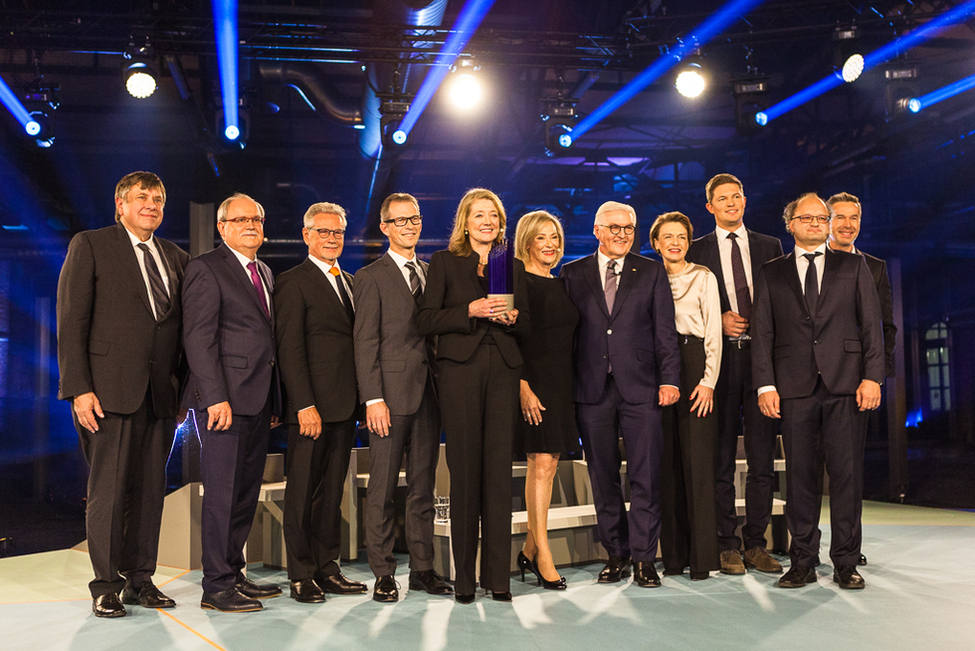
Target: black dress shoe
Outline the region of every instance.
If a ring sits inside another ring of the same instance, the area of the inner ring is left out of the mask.
[[[492,592],[492,598],[494,601],[505,602],[512,602],[512,595],[510,591],[507,592]]]
[[[128,584],[121,593],[121,603],[129,605],[139,605],[145,608],[174,608],[176,605],[175,601],[160,591],[152,582],[147,580],[140,585],[138,590]]]
[[[93,597],[92,610],[96,617],[112,618],[125,616],[127,613],[117,594],[113,593],[110,593]]]
[[[710,578],[710,571],[705,571],[691,570],[689,574],[690,580],[694,581],[698,581],[705,580]]]
[[[232,587],[225,590],[217,592],[208,592],[204,591],[201,601],[201,608],[209,610],[214,610],[231,613],[259,611],[263,609],[263,605],[259,600],[248,597],[240,593],[236,587]]]
[[[452,594],[453,590],[434,569],[418,571],[411,571],[409,579],[409,588],[412,590],[423,590],[432,595],[447,595]]]
[[[290,582],[290,597],[300,603],[321,603],[325,601],[325,595],[321,588],[311,579],[304,579],[300,580],[294,580]]]
[[[240,594],[251,599],[261,599],[275,597],[281,595],[282,591],[279,586],[271,584],[259,584],[245,577],[244,577],[237,582],[235,587]]]
[[[458,603],[467,605],[473,603],[475,600],[475,594],[464,594],[456,593],[455,596],[455,601]]]
[[[777,582],[778,587],[785,588],[800,588],[806,585],[817,581],[817,577],[815,569],[798,565],[794,565]]]
[[[374,586],[373,595],[373,600],[379,602],[385,603],[398,601],[398,590],[393,575],[384,575],[377,578]]]
[[[866,556],[862,554],[860,554],[857,565],[861,566],[865,566],[868,564]]]
[[[634,564],[634,583],[641,587],[659,587],[661,583],[659,576],[654,566],[654,561],[636,561]]]
[[[833,581],[839,584],[839,587],[843,589],[862,589],[866,586],[863,577],[857,571],[856,566],[850,565],[840,566],[834,569]]]
[[[340,572],[339,573],[327,576],[321,579],[316,581],[324,592],[328,593],[345,595],[366,593],[368,589],[365,583],[350,580]]]
[[[610,556],[608,562],[599,574],[597,581],[599,583],[615,583],[630,576],[631,570],[630,571],[631,561],[629,557],[622,557]]]

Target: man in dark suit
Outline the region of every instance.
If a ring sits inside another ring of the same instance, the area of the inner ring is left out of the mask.
[[[380,209],[380,229],[390,242],[385,256],[356,272],[354,291],[357,316],[354,329],[355,353],[359,392],[366,405],[366,423],[370,433],[369,479],[365,520],[366,547],[370,567],[377,578],[372,598],[380,602],[395,602],[399,596],[394,577],[396,562],[393,552],[394,496],[405,454],[407,488],[406,509],[406,536],[410,557],[410,589],[422,589],[431,594],[446,595],[453,591],[433,569],[433,530],[435,473],[439,456],[440,426],[439,411],[434,384],[434,339],[417,334],[415,318],[429,266],[417,257],[415,250],[423,225],[417,201],[411,194],[399,193],[387,196]]]
[[[592,485],[600,541],[610,557],[598,580],[603,583],[617,582],[629,575],[632,556],[635,583],[643,587],[658,587],[661,581],[654,567],[660,529],[659,477],[662,442],[661,408],[678,401],[680,373],[674,303],[667,275],[661,264],[630,252],[636,230],[636,216],[632,206],[607,201],[597,211],[593,229],[600,246],[594,254],[565,265],[559,274],[580,314],[574,357],[577,416]],[[629,518],[626,513],[621,482],[620,432],[625,445],[631,494]]]
[[[787,491],[787,524],[792,538],[790,547],[791,569],[777,582],[780,587],[797,588],[816,581],[820,535],[818,527],[821,503],[819,498],[820,458],[824,459],[830,478],[831,557],[834,567],[833,579],[843,589],[863,589],[864,581],[856,569],[861,545],[862,467],[866,412],[879,406],[884,369],[881,311],[872,276],[862,256],[828,249],[830,210],[820,198],[811,192],[790,203],[783,212],[788,231],[795,237],[795,251],[765,264],[757,280],[753,326],[753,372],[761,413],[781,420],[786,455]]]
[[[750,328],[755,281],[762,264],[783,254],[780,240],[746,229],[742,223],[746,202],[741,182],[732,174],[718,174],[706,184],[707,210],[715,217],[715,230],[693,242],[686,257],[690,261],[708,267],[717,277],[721,304],[724,345],[715,398],[719,427],[718,456],[716,462],[716,509],[721,569],[725,574],[744,574],[747,566],[768,573],[781,573],[782,565],[767,554],[765,533],[771,517],[774,488],[774,461],[777,424],[759,413],[752,381]],[[735,480],[738,437],[743,435],[747,466],[745,494],[746,512],[741,541],[736,534],[738,521],[735,500]]]
[[[284,528],[292,599],[305,603],[323,602],[325,593],[348,594],[366,592],[366,585],[344,577],[337,563],[341,548],[341,500],[353,445],[359,404],[353,346],[354,305],[351,296],[352,275],[342,272],[337,261],[344,247],[345,210],[334,203],[315,203],[304,214],[303,238],[308,247],[309,257],[298,266],[280,275],[274,296],[280,366],[288,397],[288,423],[287,486],[285,495]]]
[[[881,307],[884,339],[885,377],[894,375],[893,360],[897,328],[894,322],[892,292],[885,261],[868,254],[856,248],[855,242],[860,232],[862,213],[861,205],[858,198],[850,193],[842,192],[832,196],[826,201],[831,213],[830,239],[827,244],[831,249],[859,254],[863,256],[873,277]]]
[[[223,202],[217,210],[217,228],[224,241],[219,247],[192,260],[187,267],[183,294],[184,338],[190,373],[183,395],[183,407],[194,409],[196,426],[201,439],[201,472],[204,489],[201,524],[203,577],[202,608],[230,612],[248,612],[262,609],[260,599],[280,595],[278,586],[258,584],[245,577],[243,549],[252,525],[263,476],[272,419],[280,410],[280,387],[277,373],[273,312],[269,309],[274,280],[270,269],[255,257],[263,241],[264,209],[247,195],[235,194]]]
[[[135,172],[127,175],[115,186],[116,226],[78,233],[70,242],[58,284],[57,305],[58,360],[60,372],[59,399],[72,401],[75,426],[90,469],[86,515],[88,547],[95,577],[89,584],[94,614],[99,617],[120,617],[126,614],[123,603],[152,608],[172,608],[176,603],[152,585],[166,484],[165,467],[174,436],[178,406],[176,373],[182,350],[180,335],[180,289],[189,256],[176,245],[153,236],[162,221],[166,195],[162,181],[152,172]]]

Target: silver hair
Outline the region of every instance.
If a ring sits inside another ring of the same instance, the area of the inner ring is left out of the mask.
[[[312,228],[314,224],[314,219],[317,214],[334,214],[340,217],[343,229],[347,227],[346,211],[342,207],[337,204],[328,202],[318,202],[310,206],[306,211],[303,218],[303,224],[305,228]]]
[[[637,219],[635,211],[633,207],[629,205],[614,201],[607,201],[600,206],[597,211],[594,218],[594,225],[598,225],[599,219],[602,215],[612,212],[623,212],[629,214],[633,225],[636,226],[637,222]]]
[[[258,202],[248,195],[241,193],[235,193],[223,201],[217,209],[217,222],[223,222],[227,220],[227,214],[229,209],[229,205],[234,201],[238,199],[244,199],[252,201],[257,206],[258,212],[261,218],[265,218],[265,212],[263,206]]]

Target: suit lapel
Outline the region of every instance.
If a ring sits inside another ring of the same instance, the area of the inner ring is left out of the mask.
[[[117,224],[116,239],[116,254],[123,271],[123,277],[132,278],[136,284],[138,293],[148,314],[155,320],[155,316],[148,297],[148,289],[137,258],[135,250],[132,246],[131,241],[125,228],[121,224]]]
[[[308,278],[309,282],[324,299],[328,303],[332,304],[331,311],[341,315],[341,317],[351,328],[352,324],[349,320],[345,307],[342,303],[336,290],[320,268],[307,257],[303,263],[303,267]]]
[[[619,272],[620,278],[613,309],[613,315],[619,313],[620,307],[623,303],[628,295],[631,289],[637,283],[637,269],[631,265],[631,257],[629,254],[620,260],[621,267]]]
[[[705,263],[715,275],[719,290],[719,296],[722,306],[730,306],[730,300],[727,294],[723,273],[717,233],[714,231],[706,237],[708,237],[705,250],[708,259]]]
[[[177,280],[175,276],[175,268],[174,263],[167,255],[158,238],[156,238],[156,247],[165,270],[168,281],[168,288],[170,300],[170,308],[163,317],[165,317],[172,313],[178,303]]]
[[[809,315],[809,311],[807,306],[800,279],[794,250],[787,255],[782,260],[783,269],[784,273],[778,274],[782,277],[784,277],[787,284],[793,292],[803,312]]]
[[[817,304],[817,308],[824,304],[823,303],[826,295],[833,284],[838,273],[838,268],[841,263],[839,255],[834,252],[827,246],[824,261],[824,270],[823,279],[819,288],[819,300]]]
[[[600,307],[605,316],[609,319],[610,315],[606,305],[604,286],[600,274],[597,253],[594,253],[582,263],[586,266],[583,271],[586,278],[591,284],[593,293],[596,298],[596,302]]]
[[[232,276],[237,279],[245,293],[250,296],[253,303],[256,308],[266,319],[270,321],[260,301],[258,294],[248,273],[229,246],[225,244],[221,244],[224,261],[229,268]],[[258,273],[263,277],[261,273],[261,265],[257,264]],[[270,285],[267,285],[268,293],[271,294]]]
[[[383,267],[395,292],[400,293],[404,296],[408,296],[412,300],[413,297],[409,287],[399,267],[388,253],[381,259]]]
[[[753,283],[756,280],[761,269],[762,263],[760,260],[764,259],[764,256],[760,255],[758,238],[752,237],[752,233],[746,228],[749,240],[749,253]]]

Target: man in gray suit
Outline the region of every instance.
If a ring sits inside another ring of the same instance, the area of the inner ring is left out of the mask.
[[[366,545],[369,564],[377,579],[372,597],[378,602],[396,602],[399,594],[393,576],[397,565],[393,553],[394,494],[405,453],[407,481],[406,534],[410,557],[410,589],[422,589],[434,595],[451,594],[451,589],[433,569],[433,494],[439,447],[440,421],[434,382],[432,341],[418,334],[414,319],[427,275],[427,264],[416,257],[415,248],[423,228],[417,200],[409,194],[399,193],[388,196],[380,209],[380,230],[389,238],[389,249],[383,257],[358,271],[355,277],[354,294],[357,311],[354,330],[355,361],[360,395],[366,405],[366,421],[370,434],[370,471],[365,518]]]
[[[172,608],[176,603],[152,585],[165,490],[165,468],[174,435],[177,412],[177,369],[181,353],[179,292],[189,255],[177,246],[153,235],[162,222],[166,195],[161,179],[151,172],[134,172],[121,179],[115,190],[116,225],[77,234],[70,243],[58,284],[57,305],[58,362],[60,371],[59,398],[71,401],[82,450],[90,467],[86,521],[89,553],[95,576],[89,585],[93,600],[93,613],[99,617],[120,617],[127,614],[122,602],[152,608]]]

